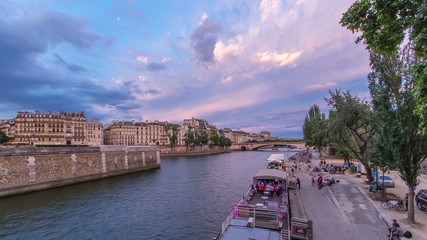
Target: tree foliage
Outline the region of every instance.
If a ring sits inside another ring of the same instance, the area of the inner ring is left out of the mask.
[[[168,134],[170,146],[172,151],[174,146],[176,146],[178,142],[178,137],[179,127],[176,125],[166,125],[165,128],[166,133]]]
[[[416,57],[422,60],[413,65],[411,71],[413,71],[416,82],[416,86],[413,90],[417,105],[415,112],[421,116],[421,122],[424,133],[427,133],[427,65],[425,61],[427,54],[427,5],[425,0],[358,0],[344,13],[340,22],[343,26],[348,28],[353,32],[360,32],[361,34],[356,40],[356,42],[363,42],[368,49],[377,53],[392,56],[398,54],[400,48],[405,40],[409,41]]]
[[[378,123],[378,130],[373,139],[373,145],[377,158],[387,166],[397,169],[408,187],[409,197],[409,203],[408,220],[415,222],[414,209],[414,191],[418,183],[418,177],[420,173],[420,164],[427,154],[427,136],[420,131],[420,116],[413,114],[416,107],[416,102],[412,94],[416,80],[416,76],[413,70],[413,66],[418,64],[419,59],[415,57],[414,50],[409,46],[401,49],[397,55],[383,55],[372,52],[370,58],[373,71],[368,75],[369,83],[369,87],[372,97],[372,101],[375,112],[375,118]]]
[[[2,131],[0,131],[0,144],[2,144],[7,142],[11,139]]]
[[[350,159],[357,157],[352,149],[356,149],[357,145],[354,138],[347,130],[344,126],[337,124],[337,119],[335,111],[330,111],[329,116],[326,123],[325,134],[327,134],[328,144],[329,145],[337,149],[343,156],[346,163],[350,163]]]
[[[184,135],[184,141],[186,145],[187,149],[188,149],[189,146],[195,143],[195,137],[194,133],[192,129],[188,129]]]
[[[343,140],[348,140],[348,143],[342,142],[346,147],[366,168],[368,178],[371,183],[373,179],[370,170],[369,154],[372,136],[375,132],[375,127],[372,121],[372,112],[369,104],[360,100],[357,96],[353,96],[348,92],[342,92],[339,90],[335,90],[335,92],[330,91],[330,98],[325,99],[332,109],[330,112],[331,115],[330,120],[330,125],[334,125],[340,135],[341,134]]]
[[[361,32],[361,35],[357,38],[356,42],[362,41],[366,44],[367,48],[382,54],[393,55],[397,53],[400,46],[407,36],[414,44],[414,49],[419,57],[425,57],[427,54],[427,6],[424,0],[357,0],[343,15],[340,23],[349,29],[353,32]]]
[[[326,135],[323,130],[326,122],[326,118],[325,114],[321,113],[318,105],[313,105],[310,109],[305,119],[303,127],[303,131],[305,143],[307,146],[311,146],[315,147],[320,150],[325,147],[326,147],[327,143]]]

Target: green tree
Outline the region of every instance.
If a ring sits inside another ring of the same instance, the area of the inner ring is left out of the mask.
[[[342,134],[346,134],[351,135],[356,144],[347,144],[348,150],[365,166],[369,182],[373,181],[370,167],[369,156],[372,135],[375,133],[375,126],[373,125],[372,118],[373,114],[368,103],[362,101],[357,97],[352,95],[348,92],[343,93],[339,90],[335,90],[335,92],[329,91],[330,95],[330,98],[326,98],[327,103],[332,109],[330,112],[333,117],[329,119],[333,122],[329,123],[341,128]]]
[[[230,139],[225,137],[226,136],[219,136],[219,146],[221,146],[223,148],[228,147],[232,145],[232,141]]]
[[[321,113],[318,105],[313,105],[310,109],[308,114],[305,118],[303,129],[304,139],[306,146],[311,146],[316,147],[319,151],[321,156],[321,150],[327,145],[327,141],[325,132],[323,131],[326,120],[325,114]]]
[[[374,53],[372,50],[370,56],[372,71],[368,76],[369,82],[369,87],[372,97],[373,107],[375,111],[378,124],[378,131],[373,140],[373,146],[377,156],[387,166],[398,170],[402,179],[406,184],[408,188],[408,221],[415,222],[414,201],[414,191],[418,183],[418,177],[420,174],[420,164],[427,155],[427,136],[420,131],[420,116],[413,114],[416,107],[416,102],[412,94],[417,76],[413,70],[413,66],[419,64],[420,59],[415,56],[413,48],[409,45],[400,50],[398,54],[392,56]]]
[[[11,139],[2,131],[0,131],[0,144],[2,144],[7,142]]]
[[[170,124],[172,125],[167,125],[165,126],[165,130],[168,135],[170,144],[171,151],[173,151],[173,147],[176,146],[178,139],[179,126],[175,125]]]
[[[219,137],[218,132],[214,131],[212,131],[210,135],[209,140],[210,140],[212,145],[217,146],[221,145],[219,144],[219,140],[220,136]]]
[[[200,145],[205,145],[209,143],[209,135],[207,131],[203,129],[200,129],[198,132],[198,137],[200,138],[199,143],[200,141]]]
[[[343,26],[348,28],[353,32],[361,32],[361,34],[356,40],[357,43],[362,41],[366,44],[367,48],[381,54],[394,55],[398,53],[399,47],[407,36],[413,43],[413,47],[417,56],[426,58],[427,52],[427,5],[425,0],[358,0],[344,13],[340,22]]]
[[[184,141],[186,145],[187,151],[189,146],[195,144],[195,137],[194,132],[190,129],[188,129],[184,135]]]
[[[349,133],[345,127],[339,124],[336,124],[337,120],[335,116],[335,111],[331,111],[329,114],[329,117],[326,122],[326,126],[325,131],[327,135],[328,143],[331,146],[335,148],[343,155],[345,163],[350,164],[350,160],[355,157],[356,157],[352,149],[356,149],[357,145],[355,140],[353,136]]]
[[[392,56],[398,54],[400,48],[405,40],[409,41],[416,57],[425,60],[427,56],[427,5],[425,0],[358,0],[344,13],[340,23],[349,29],[353,32],[361,32],[361,35],[356,39],[356,43],[363,41],[368,49],[377,53]],[[417,105],[415,112],[421,116],[421,123],[424,133],[427,133],[427,65],[425,61],[419,61],[410,68],[413,72],[416,86],[413,90]]]

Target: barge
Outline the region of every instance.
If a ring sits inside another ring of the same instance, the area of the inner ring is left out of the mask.
[[[273,169],[264,169],[259,171],[253,178],[253,183],[222,223],[222,229],[218,239],[225,240],[248,239],[273,240],[278,240],[291,239],[290,232],[289,193],[287,184],[288,174],[284,171]],[[264,188],[260,187],[264,184]]]

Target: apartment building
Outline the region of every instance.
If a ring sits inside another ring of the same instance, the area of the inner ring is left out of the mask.
[[[15,134],[15,121],[14,119],[11,119],[7,120],[0,120],[0,131],[4,132],[6,136],[10,137],[11,139]]]
[[[86,121],[85,133],[85,137],[86,145],[95,146],[103,145],[104,143],[103,137],[104,139],[103,124],[97,119],[91,119]]]
[[[165,130],[165,126],[169,124],[166,122],[161,122],[157,121],[152,122],[118,121],[113,121],[104,131],[104,140],[106,145],[127,145],[131,146],[136,145],[169,145],[169,135]]]
[[[85,144],[85,138],[84,133],[86,118],[84,113],[73,113],[59,112],[56,114],[50,113],[42,113],[37,111],[35,112],[18,112],[17,116],[14,120],[14,124],[13,129],[14,133],[9,135],[14,139],[10,142],[13,144],[46,145],[64,145],[66,144],[81,145]]]

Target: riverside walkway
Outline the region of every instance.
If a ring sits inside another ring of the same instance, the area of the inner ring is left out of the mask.
[[[304,171],[296,171],[295,175],[301,179],[301,189],[294,191],[298,191],[307,217],[313,221],[314,235],[314,239],[319,240],[341,240],[345,239],[349,240],[372,239],[386,239],[387,227],[385,223],[378,215],[374,207],[366,197],[359,189],[357,183],[353,182],[352,177],[347,175],[334,175],[334,177],[339,183],[324,187],[320,190],[316,187],[311,186],[311,177]],[[318,164],[316,160],[311,166]]]

